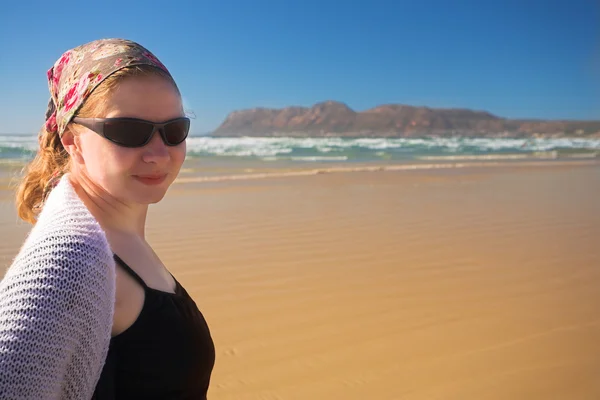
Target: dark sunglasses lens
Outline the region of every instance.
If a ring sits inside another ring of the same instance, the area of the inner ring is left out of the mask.
[[[117,120],[115,121],[107,121],[104,125],[104,134],[106,138],[120,145],[131,147],[143,146],[148,140],[153,132],[154,128],[152,124],[136,121]]]
[[[167,124],[164,128],[165,135],[168,145],[176,145],[182,143],[186,138],[188,134],[190,126],[190,121],[187,119],[180,119]]]

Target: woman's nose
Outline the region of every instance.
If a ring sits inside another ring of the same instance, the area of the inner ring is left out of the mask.
[[[155,130],[150,140],[146,146],[144,146],[144,160],[148,162],[158,162],[169,159],[169,152],[168,147],[165,143],[159,130]]]

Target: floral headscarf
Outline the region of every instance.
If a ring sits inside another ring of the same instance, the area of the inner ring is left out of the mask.
[[[170,75],[168,70],[150,51],[133,41],[121,39],[101,39],[79,46],[64,53],[61,57],[47,73],[49,89],[51,96],[48,104],[45,127],[48,132],[55,132],[62,136],[67,125],[90,94],[102,81],[115,72],[124,68],[137,65],[150,65],[161,69]]]

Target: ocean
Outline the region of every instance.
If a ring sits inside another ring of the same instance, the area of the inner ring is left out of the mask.
[[[267,164],[276,161],[294,164],[313,163],[393,162],[428,160],[467,160],[543,158],[551,159],[560,158],[600,158],[600,139],[582,138],[542,138],[520,139],[498,138],[350,138],[258,138],[254,137],[222,138],[190,136],[187,143],[187,158],[210,160],[222,162],[248,161]],[[26,162],[34,156],[38,145],[36,135],[15,135],[5,134],[0,136],[0,163],[7,164]]]

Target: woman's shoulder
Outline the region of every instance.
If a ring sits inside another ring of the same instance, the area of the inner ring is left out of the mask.
[[[98,251],[110,252],[105,233],[99,224],[79,197],[70,182],[66,174],[47,198],[36,224],[27,239],[39,240],[40,237],[43,241],[67,244],[79,243],[81,245],[91,246]]]
[[[15,259],[7,271],[7,275],[26,271],[32,273],[47,276],[58,275],[59,279],[65,276],[76,277],[78,282],[88,282],[105,283],[99,286],[112,285],[111,280],[105,280],[114,275],[114,259],[104,231],[77,195],[65,176],[60,183],[53,189],[44,206],[35,225],[31,230]]]
[[[73,233],[78,233],[84,230],[93,233],[103,233],[99,224],[79,197],[76,192],[69,179],[69,175],[65,174],[55,188],[51,191],[43,206],[35,226],[38,230],[59,229],[67,230]]]

